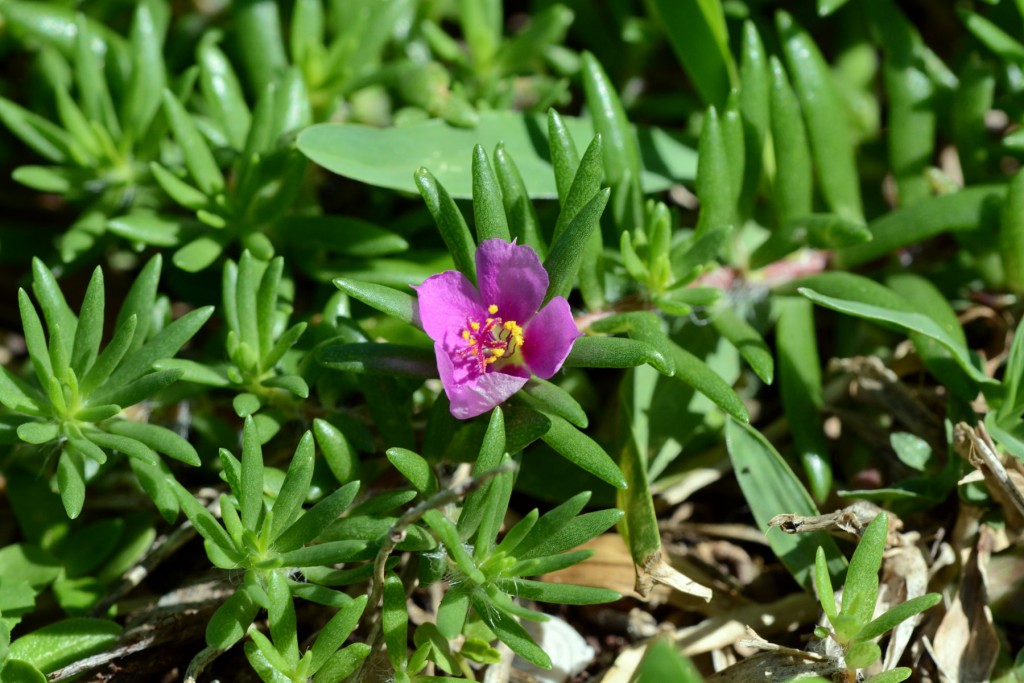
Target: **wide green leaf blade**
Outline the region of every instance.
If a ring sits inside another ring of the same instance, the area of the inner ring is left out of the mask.
[[[897,310],[858,300],[832,297],[821,294],[808,287],[800,287],[800,293],[815,303],[840,312],[862,318],[892,325],[906,331],[917,332],[935,340],[949,351],[954,360],[974,380],[984,385],[995,385],[995,381],[973,365],[965,348],[928,315],[910,310]]]
[[[840,577],[847,563],[832,538],[823,532],[804,533],[793,535],[786,534],[777,527],[768,528],[768,521],[779,514],[818,515],[818,511],[807,492],[780,455],[762,435],[750,427],[731,420],[726,425],[726,443],[738,481],[759,529],[765,532],[767,539],[775,554],[799,583],[807,589],[811,589],[816,550],[820,545],[824,550],[832,577]]]
[[[531,198],[556,198],[558,194],[544,133],[547,125],[544,116],[511,112],[480,112],[480,122],[473,128],[452,127],[438,119],[400,127],[379,128],[357,124],[317,124],[303,131],[298,138],[299,149],[313,161],[336,173],[374,185],[409,192],[418,191],[410,173],[420,167],[429,167],[453,197],[465,200],[472,197],[471,157],[467,153],[476,143],[492,150],[500,143],[514,159]],[[662,130],[655,128],[638,128],[637,133],[645,169],[640,181],[645,193],[666,190],[674,182],[693,179],[696,169],[696,153]],[[596,133],[587,119],[561,117],[576,140],[591,140]]]

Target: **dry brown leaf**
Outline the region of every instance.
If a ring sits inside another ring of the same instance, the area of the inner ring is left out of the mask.
[[[954,427],[954,446],[957,452],[983,474],[987,489],[1003,510],[1005,519],[1015,538],[1024,537],[1024,475],[1016,467],[1016,462],[1010,467],[1005,466],[983,424],[973,427],[962,421]]]
[[[928,649],[940,672],[940,679],[945,683],[982,683],[989,680],[999,651],[999,642],[988,603],[987,573],[992,541],[987,527],[981,526],[976,546],[971,552],[965,565],[959,591],[940,624]]]
[[[636,575],[631,554],[625,542],[619,534],[610,533],[599,535],[578,548],[594,550],[594,555],[585,561],[542,577],[545,582],[574,584],[606,588],[624,595],[628,595],[642,599],[655,605],[664,603],[667,599],[668,589],[656,590],[644,599],[633,594]]]
[[[658,551],[649,557],[643,565],[636,565],[636,576],[635,589],[640,596],[645,597],[654,589],[655,584],[660,584],[668,587],[685,595],[693,596],[707,602],[711,601],[712,593],[711,589],[691,579],[665,562],[662,552]]]
[[[783,532],[791,534],[820,531],[827,532],[856,539],[862,535],[864,529],[881,511],[881,507],[866,501],[858,501],[842,509],[822,515],[806,516],[785,513],[777,515],[767,522],[769,527],[778,526]],[[889,511],[889,527],[886,546],[899,546],[904,544],[904,540],[898,532],[903,526],[902,520]]]

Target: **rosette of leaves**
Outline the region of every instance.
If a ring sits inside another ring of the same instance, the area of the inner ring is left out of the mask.
[[[413,641],[419,646],[410,658],[407,653],[407,614],[403,584],[396,574],[388,573],[383,583],[382,629],[397,681],[414,679],[429,660],[452,675],[469,669],[467,660],[488,664],[499,654],[489,644],[497,637],[523,658],[548,669],[552,662],[517,620],[547,621],[547,616],[517,603],[516,598],[549,603],[583,605],[616,601],[621,595],[608,589],[537,581],[528,578],[571,566],[590,557],[594,551],[573,549],[607,530],[624,515],[617,508],[579,514],[590,498],[590,492],[581,492],[542,516],[535,508],[498,540],[498,534],[508,508],[515,478],[506,446],[505,422],[501,409],[493,410],[474,469],[476,477],[500,467],[505,469],[467,497],[455,523],[439,509],[428,509],[422,517],[444,548],[443,554],[421,554],[421,582],[428,585],[446,575],[451,583],[439,607],[436,623],[418,628]],[[439,489],[427,460],[406,449],[391,449],[387,454],[392,463],[428,501]],[[465,643],[460,652],[453,652],[448,642],[465,635]]]
[[[33,263],[33,287],[46,323],[46,331],[27,291],[19,290],[19,304],[27,349],[36,381],[35,385],[4,368],[0,372],[0,400],[14,415],[19,439],[44,451],[58,447],[56,483],[67,514],[74,519],[81,512],[85,497],[86,482],[94,477],[113,451],[125,455],[144,489],[165,516],[173,518],[178,508],[164,480],[170,475],[157,453],[194,465],[201,464],[195,450],[184,438],[166,428],[129,419],[123,411],[145,401],[180,378],[181,370],[154,370],[155,362],[174,356],[212,314],[213,307],[199,308],[164,327],[158,316],[157,292],[162,260],[157,255],[146,264],[127,293],[115,323],[115,333],[101,353],[105,303],[103,275],[99,267],[93,272],[78,317],[71,311],[51,271],[37,258]]]
[[[150,0],[137,3],[126,48],[129,59],[114,60],[110,31],[100,31],[98,26],[81,15],[71,21],[57,13],[48,19],[63,26],[61,32],[50,29],[39,55],[42,83],[53,95],[56,116],[52,119],[0,97],[0,119],[13,134],[50,163],[17,167],[13,175],[16,181],[39,191],[58,194],[82,206],[84,211],[60,241],[61,258],[69,262],[89,250],[105,232],[121,233],[118,225],[107,222],[132,206],[153,207],[161,201],[150,175],[148,163],[159,155],[166,136],[166,121],[159,115],[160,94],[168,80],[162,52],[170,11],[166,3]],[[17,26],[33,11],[20,3],[5,3],[0,12]]]
[[[356,625],[366,603],[325,585],[344,585],[350,580],[329,570],[322,573],[323,584],[295,580],[294,572],[363,560],[372,555],[365,540],[340,540],[307,545],[317,539],[327,526],[347,510],[358,492],[359,481],[351,481],[323,498],[306,511],[303,507],[310,495],[314,466],[314,436],[309,431],[302,437],[283,477],[276,470],[265,467],[256,424],[250,416],[244,425],[241,460],[222,448],[220,459],[230,492],[219,496],[220,521],[178,482],[171,482],[182,508],[202,538],[211,563],[220,569],[245,572],[239,588],[213,615],[206,629],[206,642],[212,650],[225,650],[244,638],[261,607],[268,612],[270,639],[251,630],[252,644],[246,644],[246,654],[263,680],[307,681],[312,674],[315,680],[337,681],[347,676],[369,651],[363,644],[338,650]],[[294,597],[341,610],[319,636],[325,640],[299,656]],[[317,431],[321,440],[330,436],[329,432]]]
[[[844,585],[841,606],[837,608],[824,550],[819,547],[815,559],[814,574],[819,600],[831,628],[817,627],[814,632],[817,637],[828,639],[839,648],[838,664],[846,669],[848,680],[860,680],[856,671],[869,667],[881,658],[881,650],[876,640],[905,620],[916,616],[941,601],[941,594],[933,593],[917,596],[894,606],[884,613],[873,618],[879,590],[878,574],[886,544],[888,529],[888,515],[881,511],[866,528],[851,559]],[[913,671],[905,666],[873,675],[867,680],[876,683],[894,683],[908,679]]]
[[[216,261],[227,246],[236,240],[264,261],[274,257],[274,247],[266,232],[291,209],[302,191],[307,162],[287,136],[311,122],[308,98],[302,79],[295,70],[287,70],[265,85],[253,110],[248,106],[233,67],[218,47],[211,33],[197,47],[199,94],[197,105],[205,115],[190,114],[184,103],[190,101],[191,92],[176,93],[165,89],[162,95],[163,110],[181,157],[152,162],[151,170],[157,183],[176,204],[194,213],[195,221],[163,214],[136,213],[123,217],[118,224],[140,242],[167,247],[179,246],[172,259],[178,267],[191,272],[201,271]]]
[[[306,383],[299,375],[279,371],[277,366],[306,330],[305,321],[288,326],[290,307],[286,306],[280,296],[284,259],[278,256],[268,263],[261,261],[245,250],[237,264],[230,260],[225,262],[222,281],[223,309],[227,328],[226,349],[230,363],[222,366],[209,366],[186,360],[171,360],[159,365],[163,369],[179,369],[184,372],[183,379],[211,386],[233,387],[241,391],[232,402],[239,417],[250,416],[283,392],[305,399],[310,392]]]

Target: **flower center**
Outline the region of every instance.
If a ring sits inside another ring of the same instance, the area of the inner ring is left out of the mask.
[[[508,361],[524,343],[524,329],[514,320],[504,321],[498,314],[498,306],[492,303],[487,310],[489,315],[483,321],[466,318],[466,328],[461,331],[461,335],[467,346],[459,351],[462,358],[471,357],[477,361],[481,371],[486,371],[488,367],[500,361]]]

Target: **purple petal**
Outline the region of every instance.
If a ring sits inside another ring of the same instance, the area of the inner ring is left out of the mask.
[[[485,318],[485,308],[481,305],[478,294],[468,279],[458,271],[450,270],[430,277],[417,289],[420,319],[424,330],[434,341],[442,341],[447,331],[457,331],[466,327],[468,317],[478,320]]]
[[[435,344],[435,351],[441,380],[450,402],[450,413],[458,419],[468,419],[489,411],[509,398],[525,385],[529,378],[516,376],[502,372],[473,372],[473,364],[453,359],[441,344]]]
[[[534,375],[547,380],[560,369],[571,349],[575,340],[581,335],[575,324],[568,302],[564,297],[559,296],[552,299],[530,322],[524,330],[524,343],[521,349],[527,365]]]
[[[533,248],[518,245],[499,239],[490,239],[480,244],[476,252],[477,277],[480,291],[480,301],[484,308],[493,304],[498,306],[497,315],[506,321],[514,320],[522,326],[535,314],[547,291],[549,278]]]

